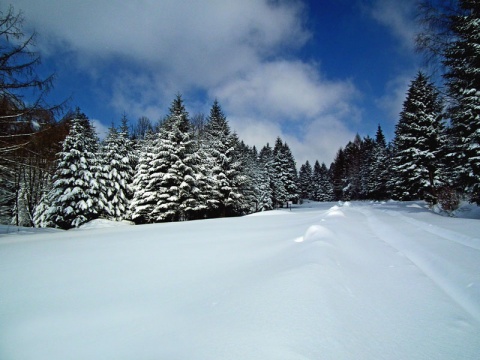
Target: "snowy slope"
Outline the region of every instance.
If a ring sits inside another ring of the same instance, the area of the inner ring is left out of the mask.
[[[444,218],[425,209],[422,203],[391,203],[307,204],[292,211],[280,210],[239,218],[138,226],[105,227],[101,226],[64,232],[9,235],[0,238],[0,359],[210,359],[480,359],[480,220]]]

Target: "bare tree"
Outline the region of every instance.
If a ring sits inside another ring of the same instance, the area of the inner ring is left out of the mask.
[[[417,16],[417,20],[420,25],[421,30],[416,37],[416,50],[424,55],[426,64],[431,68],[433,75],[440,75],[444,71],[442,62],[444,53],[454,39],[454,35],[452,31],[451,22],[452,16],[459,14],[460,10],[458,4],[458,0],[418,0],[417,6],[418,10]]]
[[[132,127],[131,131],[132,135],[132,138],[136,140],[141,140],[145,139],[146,134],[154,129],[151,121],[148,117],[144,116],[143,116],[139,118],[138,117],[136,124]]]
[[[40,154],[38,146],[43,140],[43,134],[55,126],[54,113],[63,106],[49,106],[46,101],[46,95],[52,87],[53,79],[53,74],[44,78],[39,75],[37,71],[41,61],[39,53],[35,51],[35,32],[27,36],[23,31],[24,19],[22,13],[15,11],[11,5],[6,11],[0,10],[0,221],[5,222],[8,217],[13,217],[12,209],[16,208],[17,216],[19,211],[19,204],[25,203],[24,199],[35,199],[36,195],[24,189],[30,188],[32,184],[23,184],[27,179],[38,183],[38,176],[29,176],[37,172],[38,166],[45,163],[38,158]],[[35,205],[31,203],[26,206],[31,208]]]

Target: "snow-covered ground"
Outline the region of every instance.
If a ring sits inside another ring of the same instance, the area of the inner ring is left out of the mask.
[[[101,222],[77,230],[40,232],[22,236],[20,232],[0,237],[0,360],[83,359],[206,359],[293,359],[480,359],[480,220],[443,217],[428,211],[422,203],[358,203],[305,204],[290,211],[280,210],[237,218],[137,226],[110,227],[109,223]]]

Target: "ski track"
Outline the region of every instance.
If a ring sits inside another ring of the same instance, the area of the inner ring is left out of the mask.
[[[480,250],[480,238],[476,238],[467,236],[451,230],[434,225],[423,222],[404,215],[397,211],[385,210],[384,212],[389,215],[400,218],[401,220],[411,224],[427,232],[445,239],[459,244],[476,250]]]
[[[354,209],[366,215],[369,226],[381,239],[404,255],[435,283],[452,299],[478,321],[480,322],[480,264],[474,260],[480,258],[479,247],[472,242],[479,239],[471,238],[447,229],[410,218],[397,211],[387,210],[375,212],[367,208],[361,207]],[[463,252],[465,260],[473,259],[473,261],[461,263],[449,261],[451,252]],[[382,220],[382,214],[396,218],[395,226],[388,225],[394,222]],[[436,247],[425,246],[426,240],[438,242]],[[477,276],[472,277],[472,263]],[[443,240],[443,244],[439,243]]]

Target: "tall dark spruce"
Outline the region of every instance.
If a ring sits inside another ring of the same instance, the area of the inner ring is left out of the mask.
[[[423,199],[431,203],[437,203],[437,189],[443,182],[441,177],[442,169],[442,153],[443,145],[442,136],[443,132],[442,113],[442,106],[438,92],[434,86],[423,73],[419,72],[411,84],[396,128],[393,149],[392,184],[393,196],[401,200]]]
[[[444,76],[447,82],[448,94],[452,102],[448,110],[448,114],[451,120],[450,138],[451,142],[448,157],[454,170],[452,175],[459,189],[467,193],[470,200],[480,205],[480,24],[480,2],[476,0],[458,0],[459,8],[458,13],[449,17],[450,25],[455,41],[452,41],[446,49],[444,55],[444,64],[447,70]]]

